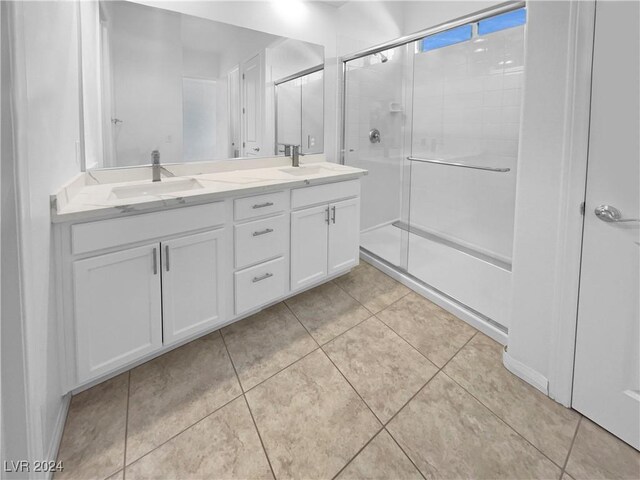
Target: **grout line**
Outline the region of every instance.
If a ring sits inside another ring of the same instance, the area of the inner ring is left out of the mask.
[[[334,280],[331,281],[353,299],[373,315],[376,315],[382,311],[387,309],[404,298],[408,295],[414,291],[406,287],[408,291],[388,305],[376,312],[374,312],[369,308],[365,306],[362,302],[353,296],[350,292],[340,285]],[[399,283],[395,279],[391,279],[396,283],[400,285],[405,286]],[[387,275],[377,269],[381,274]]]
[[[244,399],[248,410],[255,428],[262,447],[263,448],[263,452],[267,461],[274,480],[276,479],[276,477],[271,461],[269,457],[263,440],[259,430],[252,411],[245,393],[236,368],[231,356],[223,334],[220,331],[220,334],[222,341],[235,374],[242,391],[243,391],[242,396]]]
[[[343,332],[337,335],[333,338],[327,341],[322,344],[320,344],[320,348],[321,348],[327,345],[345,334],[350,331],[359,326],[363,323],[375,317],[375,315],[370,315],[349,328]]]
[[[568,463],[571,454],[577,437],[578,431],[580,427],[583,417],[581,414],[580,416],[574,433],[571,444],[569,449],[563,466],[562,467],[561,471],[560,480],[561,480],[564,475],[566,472],[566,467]]]
[[[405,455],[418,471],[423,478],[425,478],[422,472],[413,461],[400,446],[396,440],[386,428],[389,423],[430,383],[462,349],[478,334],[477,329],[466,342],[460,347],[457,350],[441,368],[436,365],[421,352],[394,331],[378,318],[376,314],[372,314],[369,318],[362,321],[358,325],[371,318],[375,318],[392,331],[412,348],[438,369],[434,375],[429,378],[422,387],[419,388],[389,419],[385,423],[379,418],[360,394],[330,357],[324,350],[320,344],[312,337],[318,344],[320,349],[334,366],[378,421],[383,425],[383,429],[387,432]],[[366,446],[378,435],[380,431],[378,431],[343,467],[336,476],[349,465]],[[307,332],[310,332],[288,305],[287,307]],[[385,309],[399,301],[411,292],[411,290],[385,308]],[[335,337],[332,341],[345,333],[343,333]],[[326,342],[325,345],[331,342]]]
[[[345,375],[321,346],[319,346],[320,350],[333,365],[340,374],[353,390],[382,426],[355,454],[338,472],[333,478],[334,479],[356,459],[357,457],[379,434],[383,430],[387,431],[397,445],[397,442],[386,429],[386,426],[404,406],[408,403],[435,377],[437,373],[430,377],[427,381],[387,422],[383,422],[373,410],[347,378]],[[420,470],[402,448],[398,445],[401,450],[408,459],[414,466],[423,478],[425,478]],[[291,312],[305,329],[307,329],[297,316],[291,310]],[[362,321],[358,325],[369,319],[377,318],[374,313],[369,318]],[[332,341],[339,337],[339,335],[330,341]],[[331,342],[326,342],[325,345]]]
[[[218,407],[195,422],[181,430],[160,444],[150,450],[143,455],[133,461],[129,465],[125,465],[124,469],[128,468],[161,447],[196,425],[217,412],[233,402],[242,396],[242,394],[239,394],[228,401],[222,405]]]
[[[344,379],[351,387],[358,396],[373,415],[378,422],[382,425],[384,425],[382,421],[378,417],[372,409],[360,394],[330,357],[315,339],[312,339],[318,344],[318,348],[332,364],[337,370]],[[293,312],[290,310],[294,316],[303,327],[309,333],[307,329]]]
[[[415,463],[400,444],[391,433],[385,426],[384,429],[385,431],[390,437],[393,441],[404,454],[406,457],[411,463],[419,474],[426,480],[425,476]],[[431,466],[436,470],[437,470],[433,465]]]
[[[279,370],[250,388],[245,391],[244,394],[251,392],[254,389],[260,386],[269,380],[285,370],[301,361],[313,353],[318,351],[320,347],[315,347],[315,348],[302,356],[291,363],[285,366]]]
[[[383,431],[386,430],[382,427],[360,448],[352,458],[352,459],[347,462],[332,478],[332,480],[335,480],[351,463],[377,436]]]
[[[131,392],[131,369],[128,372],[127,398],[126,406],[125,429],[124,447],[123,456],[123,465],[122,469],[123,473],[123,480],[126,478],[126,469],[127,461],[126,463],[127,451],[128,430],[129,414],[129,407]]]
[[[505,425],[517,435],[521,438],[532,447],[545,458],[551,462],[555,466],[561,469],[563,468],[543,452],[527,438],[513,427],[486,405],[478,398],[476,396],[457,381],[443,371],[442,373],[467,393],[483,407],[487,410],[502,423]]]
[[[258,427],[254,416],[248,401],[247,397],[243,393],[243,397],[248,410],[255,428],[262,447],[263,448],[263,452],[267,461],[274,480],[277,478],[274,471],[271,461],[268,454],[261,434]]]

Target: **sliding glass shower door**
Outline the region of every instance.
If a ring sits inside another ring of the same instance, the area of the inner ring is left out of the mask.
[[[410,168],[405,149],[407,131],[407,122],[410,117],[409,104],[412,57],[409,44],[355,59],[345,63],[345,87],[343,151],[345,164],[365,169],[370,173],[362,184],[361,233],[361,246],[392,265],[406,269],[407,265],[408,232],[396,227],[394,223],[408,220],[408,188],[404,188],[408,181]]]
[[[524,74],[524,43],[526,10],[518,9],[456,26],[390,50],[347,61],[345,65],[345,164],[367,168],[371,173],[363,180],[361,245],[368,253],[406,272],[433,290],[449,298],[503,330],[508,329],[508,301],[511,282],[511,265],[522,86]]]

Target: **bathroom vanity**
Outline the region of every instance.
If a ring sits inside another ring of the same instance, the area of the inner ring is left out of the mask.
[[[291,167],[286,157],[164,166],[165,177],[159,182],[151,182],[150,167],[104,170],[80,174],[51,199],[56,247],[59,309],[68,376],[68,390],[79,389],[138,364],[186,342],[256,312],[265,307],[351,270],[359,261],[360,178],[365,170],[325,162],[322,155],[305,157],[306,163],[298,168]]]

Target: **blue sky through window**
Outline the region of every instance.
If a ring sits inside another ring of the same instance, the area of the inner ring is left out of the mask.
[[[478,35],[484,35],[498,31],[523,25],[526,23],[526,9],[522,8],[517,10],[498,15],[481,21],[478,24]]]

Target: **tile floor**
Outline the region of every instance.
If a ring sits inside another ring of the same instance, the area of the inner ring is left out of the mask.
[[[640,478],[640,454],[576,412],[560,406],[503,369],[499,344],[364,262],[351,273],[188,344],[73,397],[59,454],[66,468],[55,478],[66,479],[334,479],[415,479],[430,478],[587,479]]]

